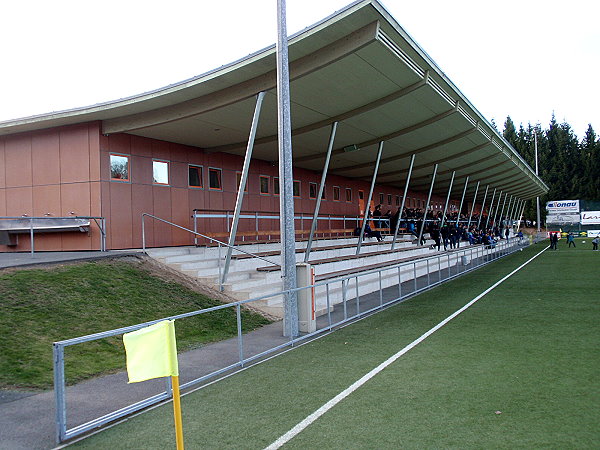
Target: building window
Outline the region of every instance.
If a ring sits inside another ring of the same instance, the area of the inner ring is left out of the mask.
[[[239,191],[239,187],[241,182],[241,172],[237,171],[236,174],[236,191]],[[248,180],[246,180],[245,189],[244,187],[244,192],[248,192]]]
[[[384,195],[385,194],[381,193],[379,195],[379,204],[383,205],[384,203]]]
[[[163,185],[169,185],[169,162],[165,161],[157,160],[153,160],[153,183]]]
[[[273,177],[273,191],[274,195],[279,195],[280,193],[279,177]]]
[[[116,154],[110,154],[110,176],[111,180],[124,181],[129,181],[129,156]]]
[[[317,183],[311,182],[309,184],[309,198],[312,199],[316,199],[317,197]]]
[[[392,195],[390,194],[387,195],[388,205],[392,205]]]
[[[400,206],[400,196],[397,195],[396,198],[396,206]]]
[[[340,201],[340,187],[338,186],[333,186],[333,200],[336,201]]]
[[[350,188],[346,188],[346,202],[351,202],[352,200],[352,189]]]
[[[271,177],[267,176],[260,175],[260,194],[264,195],[268,195],[269,193],[269,186],[270,178]]]
[[[188,187],[201,188],[203,187],[203,181],[202,166],[190,165],[188,167]]]
[[[222,188],[222,173],[221,169],[215,168],[210,168],[208,169],[209,175],[209,187],[210,189],[221,190]]]
[[[301,195],[301,188],[300,181],[298,180],[294,180],[293,183],[293,196],[296,197],[300,197]]]
[[[364,198],[364,191],[360,190],[358,191],[359,199],[359,200],[363,200]]]

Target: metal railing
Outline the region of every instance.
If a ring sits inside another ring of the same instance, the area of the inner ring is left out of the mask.
[[[336,277],[293,290],[273,292],[254,298],[172,316],[157,320],[53,343],[54,365],[54,387],[56,406],[56,436],[59,443],[75,437],[140,410],[171,398],[171,386],[167,381],[163,392],[141,399],[125,407],[68,429],[65,376],[65,348],[82,343],[121,335],[164,320],[179,320],[230,308],[235,310],[236,322],[237,360],[195,378],[182,384],[181,389],[190,388],[226,373],[242,368],[267,356],[370,314],[387,307],[401,302],[417,294],[486,265],[526,246],[530,243],[513,238],[508,241],[501,241],[493,248],[479,245],[432,256],[348,275]],[[305,289],[312,289],[319,294],[320,303],[327,311],[317,319],[317,331],[294,337],[282,338],[279,342],[271,341],[251,354],[244,346],[241,308],[256,302],[282,298],[288,292],[299,292]],[[104,398],[101,393],[95,392],[96,398]],[[197,371],[204,370],[195,365]]]
[[[219,283],[219,289],[223,291],[222,276],[222,256],[221,251],[222,247],[232,248],[234,250],[261,260],[273,265],[277,266],[280,264],[266,258],[247,251],[219,240],[181,226],[171,222],[148,213],[142,213],[141,219],[142,231],[142,248],[144,253],[146,253],[145,221],[145,217],[149,217],[153,219],[164,223],[187,232],[193,234],[194,238],[201,237],[206,239],[218,245],[218,261]]]
[[[28,229],[23,232],[28,233],[30,237],[30,253],[33,255],[35,251],[35,246],[34,237],[35,233],[39,233],[55,231],[70,231],[79,228],[84,228],[89,227],[89,223],[82,223],[78,225],[74,220],[87,221],[93,220],[100,232],[100,251],[106,252],[106,219],[101,216],[72,216],[62,217],[46,216],[40,217],[18,216],[2,216],[0,221],[6,220],[14,223],[19,222],[24,222],[28,223]],[[59,221],[56,225],[42,226],[33,222],[43,222]],[[3,228],[0,225],[0,231],[4,231],[12,234],[13,227]],[[74,223],[69,226],[69,221]],[[62,227],[60,221],[62,221]]]

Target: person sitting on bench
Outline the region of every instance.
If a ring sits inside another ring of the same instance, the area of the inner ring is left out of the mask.
[[[365,227],[364,232],[364,236],[369,238],[374,237],[380,242],[384,240],[380,232],[372,230],[368,224],[366,224]],[[356,236],[360,236],[360,234],[361,228],[357,227],[354,232],[355,237]]]

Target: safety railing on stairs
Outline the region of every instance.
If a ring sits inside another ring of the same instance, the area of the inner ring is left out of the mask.
[[[278,263],[242,249],[237,246],[233,246],[219,240],[181,226],[148,213],[142,213],[141,221],[142,229],[142,248],[144,253],[146,253],[145,219],[145,216],[193,234],[196,237],[202,237],[218,245],[218,260],[219,282],[219,289],[223,291],[222,264],[222,247],[232,248],[234,250],[264,261],[273,265],[279,265]]]

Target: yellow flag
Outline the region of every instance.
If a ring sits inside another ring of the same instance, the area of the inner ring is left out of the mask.
[[[123,335],[123,341],[125,346],[129,383],[138,382],[154,378],[170,376],[178,376],[178,365],[174,324],[173,320],[158,323]]]

